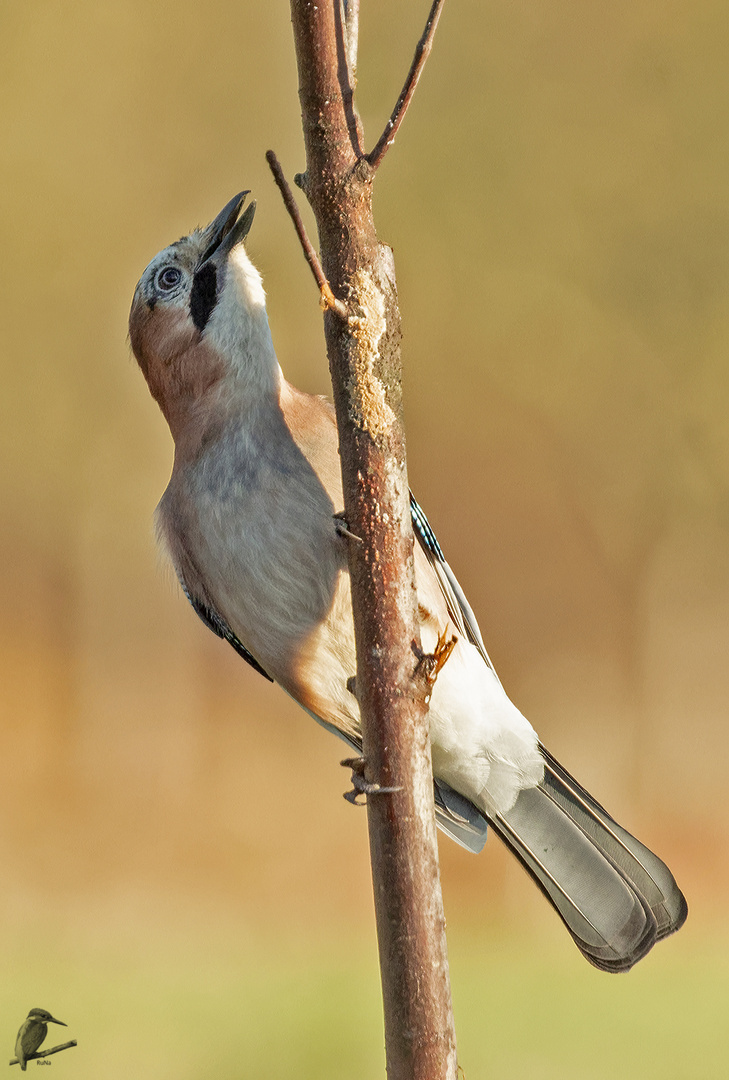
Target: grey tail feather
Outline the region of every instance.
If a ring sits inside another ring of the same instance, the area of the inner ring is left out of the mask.
[[[560,916],[584,956],[598,968],[611,972],[627,971],[648,952],[655,942],[680,928],[687,915],[687,904],[667,866],[618,824],[542,746],[546,771],[541,785],[521,791],[512,809],[502,815],[488,816],[489,823],[524,866]]]
[[[607,812],[567,771],[542,745],[541,750],[545,760],[544,786],[551,796],[580,827],[645,897],[656,920],[658,941],[678,930],[686,920],[688,907],[685,899],[668,867],[654,854],[615,821]]]
[[[482,812],[469,800],[454,790],[442,780],[434,779],[434,788],[436,823],[449,837],[468,850],[476,854],[480,853],[486,842],[487,836],[487,821]]]

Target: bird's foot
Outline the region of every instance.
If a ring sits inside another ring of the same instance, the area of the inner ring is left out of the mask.
[[[338,535],[354,541],[358,543],[362,543],[362,539],[349,530],[344,514],[344,511],[333,515],[336,531]]]
[[[353,786],[352,790],[344,793],[343,797],[354,805],[360,806],[365,805],[366,797],[396,792],[402,790],[400,786],[390,787],[385,787],[367,780],[364,774],[366,765],[364,757],[355,757],[342,760],[340,764],[352,770],[351,782]],[[359,795],[365,796],[365,801],[357,802]]]
[[[428,654],[414,646],[414,650],[418,658],[418,662],[415,671],[415,676],[423,679],[427,687],[426,702],[430,701],[430,692],[435,683],[440,672],[450,656],[458,641],[457,637],[453,634],[448,640],[448,629],[445,629],[439,637],[433,652]]]

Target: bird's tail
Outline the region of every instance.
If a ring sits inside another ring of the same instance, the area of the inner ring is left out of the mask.
[[[488,818],[491,825],[528,871],[562,919],[582,954],[597,967],[610,972],[626,971],[647,953],[656,941],[679,929],[687,915],[687,904],[667,866],[622,827],[592,797],[543,747],[545,775],[540,786],[522,791],[509,812]]]

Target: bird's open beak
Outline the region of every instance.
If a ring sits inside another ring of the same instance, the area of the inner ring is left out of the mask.
[[[49,1016],[47,1021],[63,1026],[68,1026],[65,1023],[52,1017],[53,1016]]]
[[[239,219],[239,215],[249,191],[244,191],[235,196],[223,209],[204,231],[204,239],[207,244],[200,262],[200,267],[214,256],[216,263],[224,262],[231,250],[244,240],[250,230],[256,209],[256,202],[252,201]]]

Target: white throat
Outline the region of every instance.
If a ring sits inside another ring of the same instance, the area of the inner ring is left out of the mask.
[[[227,262],[222,290],[205,332],[210,344],[225,357],[235,381],[240,381],[245,394],[277,395],[283,376],[276,357],[267,316],[264,291],[260,274],[247,256],[244,247],[240,245],[231,252]]]

